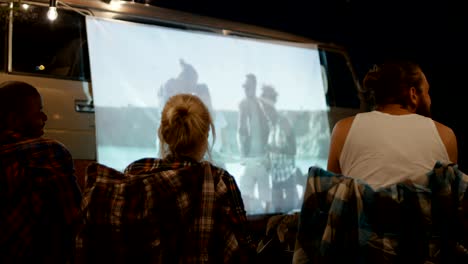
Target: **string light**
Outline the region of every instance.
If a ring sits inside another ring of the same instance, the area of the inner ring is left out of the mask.
[[[57,0],[50,0],[49,5],[49,9],[47,13],[47,15],[48,19],[52,21],[56,20],[58,16],[57,7]]]
[[[122,2],[123,1],[117,0],[110,0],[109,4],[114,8],[119,8],[121,6]]]

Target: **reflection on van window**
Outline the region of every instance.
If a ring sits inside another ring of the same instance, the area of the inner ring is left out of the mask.
[[[72,11],[58,10],[59,14],[58,18],[54,21],[48,20],[46,15],[47,11],[47,7],[30,6],[26,12],[32,12],[27,15],[25,19],[15,19],[13,25],[13,46],[12,61],[13,71],[31,74],[44,75],[60,78],[83,80],[89,80],[89,66],[84,17]]]
[[[326,94],[327,104],[331,107],[338,107],[358,109],[360,108],[360,102],[357,89],[351,72],[343,55],[339,53],[323,51],[320,55],[322,64],[326,72],[328,87]]]

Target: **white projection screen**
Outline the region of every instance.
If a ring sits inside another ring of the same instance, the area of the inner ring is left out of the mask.
[[[88,17],[86,18],[96,125],[98,162],[122,171],[130,163],[143,157],[159,157],[157,134],[162,107],[167,99],[178,92],[197,94],[209,108],[215,123],[216,139],[212,147],[212,161],[232,174],[239,185],[248,214],[284,212],[300,209],[307,172],[310,166],[326,167],[330,132],[322,71],[318,50],[315,45],[299,45],[285,42],[269,41],[135,23]]]

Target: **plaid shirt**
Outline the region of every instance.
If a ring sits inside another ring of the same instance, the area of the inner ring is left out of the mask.
[[[462,243],[466,243],[467,234],[463,227],[463,222],[468,220],[461,214],[468,209],[466,205],[467,195],[465,195],[468,179],[455,165],[437,163],[432,171],[428,172],[429,184],[428,188],[406,182],[375,190],[362,181],[329,172],[316,167],[311,166],[299,223],[299,227],[294,256],[292,263],[466,263],[467,251],[463,252]]]
[[[272,183],[280,183],[285,182],[294,176],[295,170],[296,169],[295,162],[295,156],[286,154],[272,152],[269,156],[271,161],[271,167]]]
[[[256,251],[246,228],[246,215],[240,193],[233,177],[225,171],[206,162],[199,163],[191,160],[157,159],[148,158],[136,161],[127,167],[124,174],[96,163],[88,168],[87,181],[82,207],[86,221],[85,225],[110,226],[116,239],[108,243],[113,243],[108,252],[116,252],[111,248],[119,248],[124,254],[121,258],[123,263],[136,262],[129,255],[138,256],[138,260],[144,259],[149,262],[176,263],[231,263],[235,261],[245,261],[244,257]],[[87,244],[91,239],[82,238],[80,250],[89,256]],[[120,239],[118,233],[124,236],[128,231],[137,237],[133,242],[127,239]]]
[[[72,157],[64,146],[56,141],[40,138],[0,145],[0,262],[4,263],[32,261],[38,263],[53,261],[59,261],[64,263],[66,259],[70,260],[73,240],[73,225],[76,221],[81,199],[81,194],[75,178]],[[58,236],[58,240],[54,240],[54,233]]]

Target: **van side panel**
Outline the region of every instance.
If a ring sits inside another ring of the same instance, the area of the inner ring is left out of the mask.
[[[42,96],[44,107],[44,111],[48,117],[45,128],[45,137],[56,139],[64,144],[70,151],[74,159],[96,160],[95,130],[94,114],[86,112],[77,112],[75,108],[76,100],[81,101],[86,101],[90,100],[88,90],[90,85],[86,82],[59,79],[36,77],[21,75],[0,73],[0,82],[13,80],[26,82],[36,87]]]

